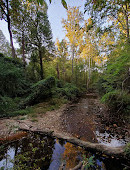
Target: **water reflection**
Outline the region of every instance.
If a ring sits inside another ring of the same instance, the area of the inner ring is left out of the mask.
[[[82,155],[85,154],[85,151],[80,147],[74,145],[70,143],[67,143],[64,145],[65,149],[63,156],[63,159],[66,160],[66,167],[67,169],[75,167],[79,162],[81,159],[82,161]]]
[[[18,169],[19,166],[20,168],[21,169],[36,169],[39,167],[41,168],[39,169],[45,170],[49,168],[53,152],[53,148],[55,143],[55,141],[50,138],[37,135],[28,134],[28,136],[29,137],[23,138],[20,140],[3,147],[1,151],[1,156],[0,167],[4,167],[4,169],[8,169],[13,167],[14,169]]]
[[[95,132],[96,136],[96,137],[98,141],[98,143],[100,143],[107,146],[114,147],[118,147],[123,146],[130,140],[126,139],[121,139],[116,135],[112,135],[106,132],[102,133],[101,133],[98,131]]]
[[[94,155],[94,157],[95,164],[89,169],[94,170],[123,170],[123,165],[121,165],[121,161],[120,160],[112,159],[107,159],[104,157],[100,156],[100,157],[82,149],[82,148],[69,143],[62,140],[56,140],[49,137],[46,137],[34,134],[28,134],[28,136],[7,145],[1,145],[0,148],[0,170],[3,166],[3,169],[5,170],[13,168],[15,170],[35,170],[39,168],[39,170],[58,170],[62,163],[63,164],[65,170],[75,167],[83,158],[83,154],[87,158],[89,158]]]
[[[63,144],[60,144],[58,139],[57,138],[55,145],[54,146],[53,153],[50,166],[49,165],[49,170],[58,170],[62,161],[64,160],[62,160],[62,156],[63,154],[65,149]]]

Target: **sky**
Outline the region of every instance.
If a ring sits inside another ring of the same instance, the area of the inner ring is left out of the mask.
[[[61,24],[62,18],[66,19],[67,17],[67,10],[62,6],[61,1],[62,0],[52,0],[52,2],[50,5],[49,0],[46,0],[46,1],[48,5],[48,18],[50,22],[51,27],[53,35],[53,41],[55,41],[57,37],[60,41],[61,40],[65,37],[65,32],[63,28],[62,27],[62,22]],[[68,6],[72,7],[73,6],[80,6],[80,10],[83,12],[84,12],[84,8],[85,0],[66,0]],[[9,35],[7,27],[7,23],[5,21],[1,20],[0,21],[0,28],[4,34],[7,40],[10,41]],[[14,45],[17,49],[18,45],[15,41],[14,39]],[[87,13],[85,13],[84,18],[87,19],[88,17]]]

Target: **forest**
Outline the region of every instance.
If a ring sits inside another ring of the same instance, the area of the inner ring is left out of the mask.
[[[79,105],[84,104],[82,100],[84,98],[91,109],[87,110],[90,119],[93,114],[102,113],[97,115],[101,120],[104,115],[105,128],[106,132],[111,132],[114,128],[114,133],[118,133],[119,138],[129,137],[130,101],[130,26],[130,4],[128,0],[84,0],[84,12],[77,6],[69,6],[69,2],[64,0],[60,2],[66,11],[67,17],[62,16],[61,21],[65,36],[62,40],[58,38],[54,41],[50,22],[48,18],[48,7],[55,1],[37,0],[0,0],[0,19],[6,22],[9,34],[10,42],[8,42],[0,27],[0,121],[5,120],[5,123],[8,124],[6,120],[12,120],[22,121],[28,125],[28,120],[35,124],[38,128],[43,120],[48,126],[44,126],[56,132],[54,124],[54,130],[49,123],[49,117],[44,117],[48,112],[54,116],[54,120],[58,114],[58,110],[65,106],[64,114],[59,117],[68,122],[70,130],[65,129],[65,132],[74,133],[73,137],[83,140],[85,135],[76,131],[77,126],[81,128],[85,129],[87,123],[91,126],[90,122],[84,121],[89,119],[80,114],[82,110]],[[130,143],[126,142],[126,154],[130,159]],[[14,129],[21,128],[21,126],[9,125],[5,128],[10,128],[11,134]],[[93,157],[89,157],[86,168],[91,169],[89,165],[93,164]],[[7,135],[3,134],[2,127],[1,125],[0,136],[0,140]],[[95,137],[91,137],[93,132],[89,136],[92,140],[89,142],[93,142],[97,140]],[[72,114],[72,121],[66,115]],[[18,49],[14,47],[15,41],[18,45]],[[83,122],[78,122],[78,121],[82,117]],[[78,125],[71,126],[72,122]],[[29,124],[30,128],[34,124]],[[33,169],[38,169],[33,165]],[[87,14],[88,18],[83,17]],[[119,127],[122,130],[118,131]],[[61,134],[64,131],[60,130]],[[40,117],[43,118],[41,122]],[[89,103],[90,101],[94,103]]]

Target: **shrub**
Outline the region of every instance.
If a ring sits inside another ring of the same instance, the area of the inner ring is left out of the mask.
[[[123,109],[125,110],[126,108],[127,110],[130,103],[130,96],[128,92],[129,91],[114,90],[112,91],[107,93],[103,96],[101,100],[102,102],[107,104],[113,109],[118,109],[118,112],[121,108],[121,110]]]
[[[79,88],[78,88],[72,84],[70,83],[66,83],[64,86],[62,83],[62,87],[61,85],[59,89],[59,85],[58,83],[58,87],[53,88],[52,91],[53,96],[62,97],[64,97],[69,100],[75,99],[74,98],[79,96],[80,95],[80,91]],[[60,82],[61,81],[57,82],[60,83]]]
[[[16,109],[17,106],[15,102],[12,98],[5,96],[1,96],[0,94],[0,117],[4,117],[8,116],[8,112],[10,112],[12,110]]]
[[[44,80],[42,80],[38,82],[31,87],[31,93],[20,105],[21,108],[23,108],[29,105],[33,105],[43,100],[44,99],[48,98],[51,94],[51,89],[55,84],[55,79],[52,77],[50,77]]]
[[[30,84],[29,83],[26,79],[24,73],[23,66],[22,68],[22,63],[19,63],[21,62],[14,59],[5,57],[1,54],[0,55],[0,93],[2,96],[6,96],[4,95],[11,97],[21,96],[26,93]]]
[[[79,96],[80,92],[78,88],[75,86],[69,83],[65,83],[67,84],[64,86],[64,94],[67,98],[69,100],[75,99],[74,98]]]
[[[97,84],[98,90],[102,97],[101,101],[107,104],[114,109],[118,109],[118,111],[123,112],[128,112],[129,108],[128,106],[130,103],[130,101],[129,96],[130,98],[129,89],[130,86],[129,81],[129,75],[130,59],[128,49],[128,47],[124,45],[120,49],[116,49],[115,53],[114,50],[109,57],[110,57],[104,70],[104,72],[100,78]]]

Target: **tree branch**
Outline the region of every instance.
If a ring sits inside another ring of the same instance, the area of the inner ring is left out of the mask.
[[[119,19],[111,13],[111,14],[114,18],[118,20],[118,21],[122,26],[124,30],[127,30]]]
[[[7,18],[7,14],[1,4],[0,7],[1,8],[3,12],[6,16]]]

